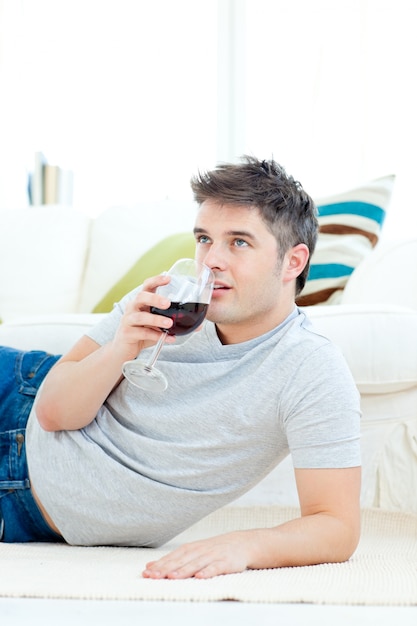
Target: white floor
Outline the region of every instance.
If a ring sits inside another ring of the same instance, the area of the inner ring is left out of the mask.
[[[92,626],[97,623],[101,626],[132,626],[139,624],[181,626],[212,626],[218,624],[230,626],[329,626],[392,626],[396,624],[402,626],[417,626],[417,607],[382,607],[328,606],[301,604],[262,604],[227,602],[194,603],[168,602],[81,601],[18,599],[0,598],[0,623],[5,626],[47,626],[51,624],[62,626]]]

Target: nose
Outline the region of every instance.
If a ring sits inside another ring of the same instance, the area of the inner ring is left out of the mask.
[[[214,270],[223,271],[227,264],[224,252],[222,252],[221,245],[211,243],[203,261],[210,269]]]

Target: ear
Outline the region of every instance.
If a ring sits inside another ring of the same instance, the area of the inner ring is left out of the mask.
[[[307,263],[309,258],[309,250],[306,244],[301,243],[291,248],[286,254],[283,266],[283,278],[285,282],[295,281],[297,277],[301,274]]]

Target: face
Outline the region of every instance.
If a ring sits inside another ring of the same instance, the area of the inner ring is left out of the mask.
[[[279,259],[276,240],[263,221],[258,210],[246,206],[220,205],[212,201],[205,201],[199,209],[194,230],[196,239],[196,258],[210,267],[215,275],[215,287],[207,318],[216,323],[218,335],[223,343],[235,343],[249,340],[270,330],[284,320],[294,307],[294,287],[295,275],[285,270],[289,257],[287,253],[282,263]]]

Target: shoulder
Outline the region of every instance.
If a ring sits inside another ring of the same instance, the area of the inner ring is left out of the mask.
[[[284,361],[289,371],[293,371],[294,377],[292,383],[294,387],[298,384],[302,387],[309,383],[311,384],[310,390],[321,388],[325,390],[331,387],[337,387],[349,390],[356,396],[356,388],[351,371],[341,349],[324,334],[316,330],[310,320],[302,310],[290,323],[288,331],[282,339],[280,352],[280,356]]]
[[[303,311],[297,308],[297,313],[289,319],[289,321],[276,329],[275,336],[277,340],[277,346],[289,353],[302,354],[304,358],[313,353],[321,354],[322,353],[338,353],[339,351],[329,338],[315,329],[311,321]]]

